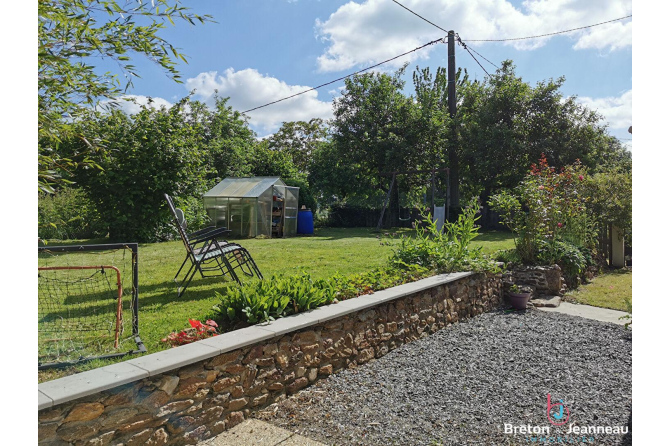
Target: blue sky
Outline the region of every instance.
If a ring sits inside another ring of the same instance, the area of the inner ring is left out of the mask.
[[[444,32],[416,17],[390,0],[343,1],[287,0],[225,1],[199,0],[182,2],[196,14],[211,14],[217,23],[193,26],[184,22],[168,25],[162,35],[188,56],[189,63],[178,65],[185,84],[174,83],[152,62],[140,59],[135,60],[142,78],[135,80],[131,94],[141,102],[151,97],[159,104],[173,103],[195,88],[195,98],[211,103],[215,87],[221,96],[230,96],[229,104],[242,111],[329,81],[413,49],[427,42],[444,36]],[[632,148],[632,135],[626,131],[632,123],[632,18],[621,21],[547,38],[500,43],[470,43],[473,48],[498,66],[503,59],[512,59],[517,67],[517,74],[530,83],[565,75],[564,95],[577,95],[580,101],[604,115],[613,135]],[[454,29],[464,39],[497,39],[538,35],[595,24],[632,14],[631,0],[592,0],[587,2],[568,0],[529,0],[524,2],[500,0],[399,0],[404,5],[447,30]],[[272,133],[285,121],[331,117],[331,102],[344,82],[340,82],[302,96],[248,114],[251,127],[262,137]],[[407,75],[407,93],[411,95],[411,72],[417,65],[435,67],[447,65],[447,45],[437,44],[380,67],[377,70],[393,70],[406,61],[410,63]],[[482,79],[486,74],[460,46],[456,53],[457,66],[466,68],[472,78]],[[491,73],[496,68],[480,58],[485,69]]]

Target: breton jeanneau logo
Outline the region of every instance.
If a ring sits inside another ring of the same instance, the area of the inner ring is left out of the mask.
[[[547,417],[552,424],[556,426],[561,426],[567,423],[569,419],[570,415],[569,411],[567,407],[560,398],[558,403],[552,403],[550,394],[547,394]]]

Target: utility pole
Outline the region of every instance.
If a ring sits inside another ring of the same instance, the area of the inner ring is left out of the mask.
[[[450,206],[459,207],[459,162],[456,150],[457,148],[457,130],[455,124],[452,128],[452,134],[449,143],[448,151],[449,169],[449,182],[450,198],[449,202]],[[448,31],[448,106],[451,119],[456,117],[456,84],[455,75],[456,71],[455,52],[455,34],[453,30]]]

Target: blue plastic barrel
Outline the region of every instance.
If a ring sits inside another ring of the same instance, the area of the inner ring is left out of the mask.
[[[314,232],[313,215],[311,210],[307,209],[308,210],[301,210],[298,212],[297,227],[297,234],[313,234]]]

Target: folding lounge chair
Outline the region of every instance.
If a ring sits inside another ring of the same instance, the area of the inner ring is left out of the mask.
[[[220,238],[232,231],[225,228],[216,228],[212,226],[189,234],[185,233],[187,226],[183,211],[175,207],[170,195],[164,194],[174,218],[175,224],[181,237],[187,252],[186,256],[174,279],[178,286],[178,297],[182,296],[196,272],[200,272],[202,277],[224,276],[229,274],[232,279],[241,284],[236,269],[244,274],[251,277],[255,274],[262,280],[263,276],[248,251],[239,244],[228,242]],[[188,262],[190,266],[182,280],[177,279]]]

